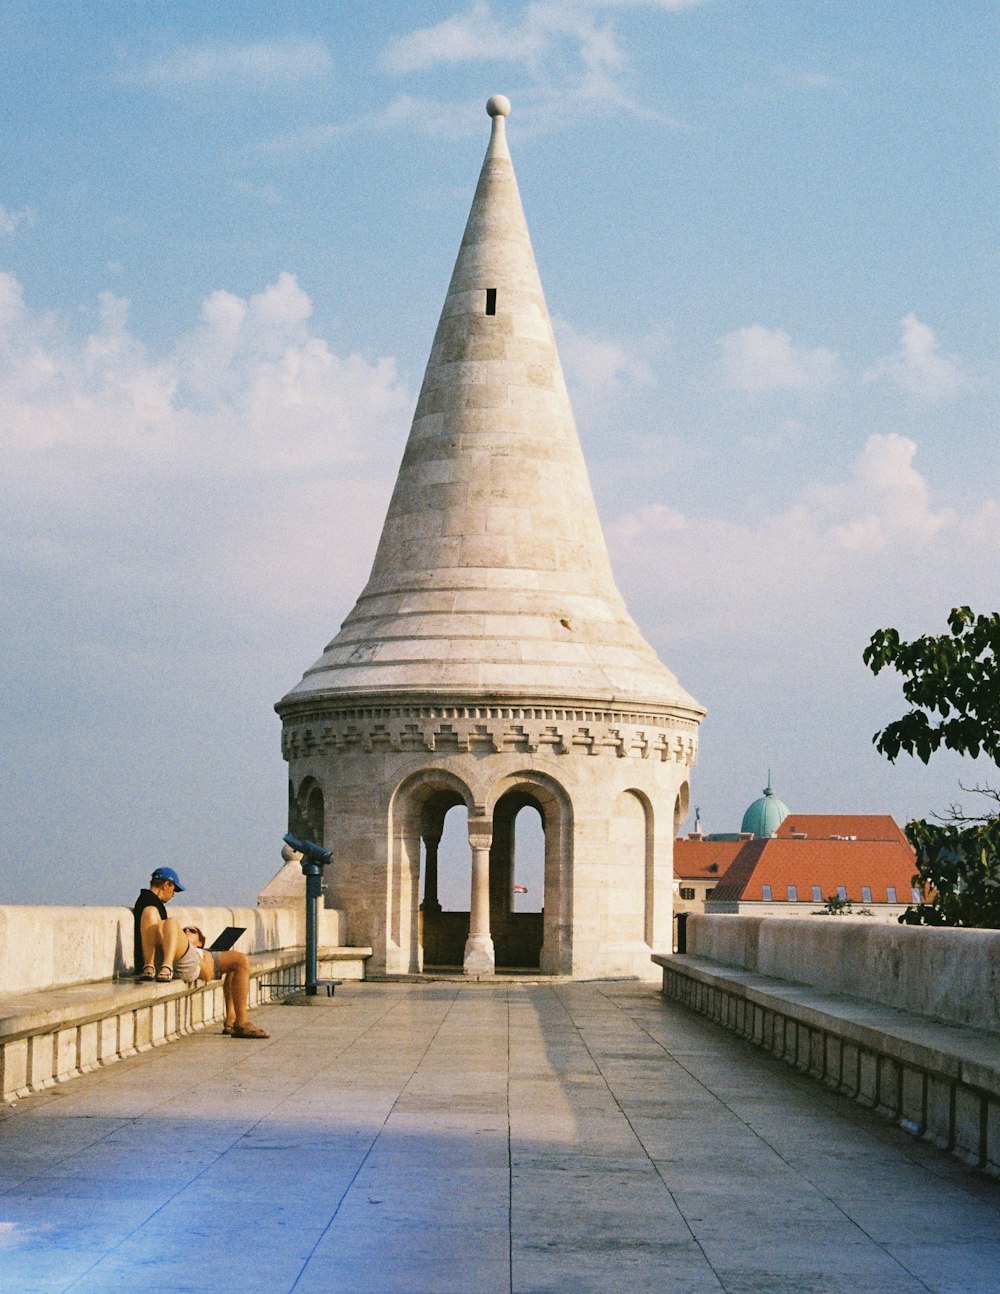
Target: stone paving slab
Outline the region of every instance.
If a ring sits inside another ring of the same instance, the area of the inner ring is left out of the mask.
[[[233,1290],[241,1294],[610,1294],[644,1291],[684,1294],[993,1294],[1000,1289],[1000,1187],[639,984],[352,983],[317,1008],[271,1007],[256,1014],[273,1037],[253,1044],[206,1031],[98,1071],[0,1112],[0,1288],[24,1294],[106,1294],[133,1287],[150,1294]]]

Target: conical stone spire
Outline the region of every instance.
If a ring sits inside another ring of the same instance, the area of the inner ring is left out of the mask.
[[[431,352],[399,474],[368,583],[335,639],[277,708],[283,713],[310,702],[384,697],[507,702],[544,700],[652,708],[697,723],[705,712],[658,659],[628,614],[615,584],[586,470],[505,137],[506,98],[494,96],[488,103],[492,134]]]

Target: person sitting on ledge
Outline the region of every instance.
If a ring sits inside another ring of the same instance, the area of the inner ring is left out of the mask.
[[[133,908],[135,933],[135,965],[142,968],[138,978],[145,981],[170,982],[176,977],[187,983],[193,983],[200,978],[207,981],[222,976],[225,1005],[224,1033],[237,1038],[269,1038],[268,1033],[248,1021],[250,964],[246,953],[203,951],[204,936],[197,927],[182,927],[177,919],[167,917],[165,904],[185,888],[173,868],[163,867],[153,871],[149,888],[142,890]]]

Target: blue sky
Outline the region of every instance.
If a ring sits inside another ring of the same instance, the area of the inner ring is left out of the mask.
[[[925,814],[959,797],[957,782],[990,775],[949,757],[890,766],[871,751],[871,732],[901,709],[897,679],[869,676],[859,658],[872,629],[892,623],[908,634],[942,630],[950,606],[1000,607],[1000,453],[996,431],[996,14],[979,0],[800,0],[540,0],[534,3],[5,4],[0,49],[0,442],[3,448],[3,899],[128,902],[149,861],[191,873],[201,902],[248,901],[278,866],[286,781],[272,705],[301,675],[345,617],[367,574],[488,135],[485,98],[500,91],[513,100],[508,137],[618,583],[647,637],[709,713],[692,790],[708,830],[732,829],[767,777],[793,810]]]

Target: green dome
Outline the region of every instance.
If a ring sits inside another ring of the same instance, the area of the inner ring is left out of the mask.
[[[767,785],[761,797],[755,800],[745,811],[741,826],[741,833],[751,833],[757,838],[770,838],[790,812],[787,806],[775,796],[771,787]]]

